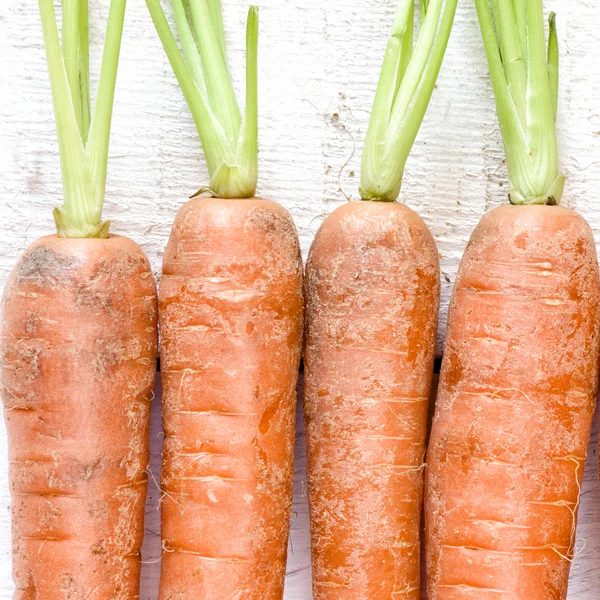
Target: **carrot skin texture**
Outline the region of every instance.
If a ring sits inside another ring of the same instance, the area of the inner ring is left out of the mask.
[[[315,600],[390,600],[419,598],[419,538],[428,401],[433,371],[439,303],[439,262],[434,240],[422,220],[412,210],[398,203],[364,202],[346,204],[335,211],[324,221],[311,248],[306,268],[305,408],[308,458],[308,481],[313,563],[313,593]]]
[[[138,598],[149,448],[149,417],[157,354],[157,301],[155,283],[146,256],[133,241],[116,235],[105,239],[67,239],[49,235],[35,242],[21,257],[10,276],[3,297],[2,344],[2,397],[8,434],[13,535],[13,577],[16,585],[15,600],[90,598],[113,600]]]
[[[477,227],[464,254],[450,306],[448,335],[427,462],[426,491],[426,526],[429,599],[434,600],[493,599],[516,600],[566,599],[570,563],[575,541],[576,515],[598,385],[600,282],[594,239],[586,221],[570,209],[560,207],[507,205],[489,212]]]
[[[160,291],[161,354],[163,373],[163,420],[164,432],[162,484],[163,491],[162,518],[163,554],[160,589],[160,600],[196,598],[200,600],[280,600],[283,594],[292,494],[296,390],[302,341],[302,263],[296,230],[288,212],[273,202],[257,198],[235,200],[200,197],[185,204],[177,215],[165,256]]]

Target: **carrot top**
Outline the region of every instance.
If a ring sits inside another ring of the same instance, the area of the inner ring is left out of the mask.
[[[54,0],[38,0],[57,127],[63,180],[64,205],[53,210],[58,236],[76,238],[104,238],[108,237],[109,221],[102,222],[102,210],[105,194],[110,130],[126,0],[111,0],[96,106],[91,110],[89,75],[88,0],[62,0],[62,45],[58,31]]]
[[[509,173],[509,196],[511,204],[558,204],[561,199],[565,181],[564,175],[559,171],[557,142],[555,122],[557,110],[559,57],[555,15],[551,14],[549,20],[549,38],[546,50],[542,0],[475,0],[495,96],[498,115],[504,141]]]
[[[249,9],[246,37],[246,93],[245,110],[242,116],[236,100],[228,68],[220,0],[171,0],[180,41],[183,53],[179,48],[167,21],[159,0],[145,0],[158,33],[192,114],[204,151],[210,176],[210,185],[201,188],[194,196],[207,192],[222,198],[241,198],[254,196],[258,174],[258,115],[257,92],[258,15],[258,8],[253,6]]]
[[[415,0],[399,0],[395,20],[387,46],[365,143],[362,161],[360,194],[363,200],[395,201],[399,195],[406,161],[419,130],[428,106],[444,56],[456,11],[457,0],[420,0],[419,17],[420,26],[417,41],[414,45]]]

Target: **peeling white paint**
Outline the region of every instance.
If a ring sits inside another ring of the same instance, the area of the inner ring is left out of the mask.
[[[384,48],[395,8],[395,0],[257,0],[261,8],[260,77],[261,144],[259,193],[285,205],[295,218],[305,255],[313,236],[325,216],[348,198],[357,199],[361,149]],[[506,201],[506,177],[502,148],[473,1],[461,0],[447,55],[429,111],[406,168],[402,199],[423,216],[438,242],[442,271],[442,304],[440,324],[440,350],[445,330],[447,304],[460,257],[470,234],[485,210]],[[143,0],[129,0],[114,118],[105,217],[113,221],[112,231],[132,237],[144,247],[157,275],[173,217],[188,195],[207,182],[207,175],[193,123],[152,25]],[[19,254],[39,236],[53,231],[51,208],[61,200],[59,162],[37,4],[2,1],[0,8],[0,213],[0,287]],[[559,128],[562,166],[569,177],[563,202],[585,215],[600,242],[600,91],[600,14],[596,0],[545,0],[545,7],[557,10],[562,59]],[[596,479],[597,452],[594,445],[582,497],[578,546],[583,548],[575,560],[569,599],[592,600],[600,588],[600,488]],[[308,521],[303,480],[303,450],[300,443],[295,511],[286,600],[309,599]],[[11,598],[7,470],[4,428],[0,431],[0,600]],[[239,91],[243,86],[243,37],[246,3],[239,0],[223,0],[233,75]],[[97,68],[109,0],[92,1],[92,55]],[[157,563],[146,553],[144,600],[156,597]],[[147,544],[151,544],[157,530],[156,511],[149,508]],[[153,456],[153,473],[158,474],[159,460]],[[156,419],[153,436],[159,431]]]

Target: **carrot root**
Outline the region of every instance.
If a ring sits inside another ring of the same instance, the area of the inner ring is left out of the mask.
[[[196,597],[211,600],[238,598],[246,600],[280,600],[283,592],[292,491],[296,390],[302,338],[302,264],[297,236],[290,215],[276,204],[258,198],[238,200],[200,198],[188,202],[178,213],[165,256],[160,291],[161,354],[163,373],[163,424],[165,433],[162,479],[162,535],[165,552],[161,568],[160,600]]]
[[[437,253],[432,237],[420,218],[406,207],[396,203],[361,202],[345,204],[326,219],[313,242],[306,269],[305,409],[308,458],[308,477],[313,563],[313,595],[316,600],[391,600],[397,597],[419,599],[419,534],[428,401],[432,379],[439,300],[439,269]]]
[[[112,236],[107,239],[68,239],[49,236],[36,241],[19,260],[10,277],[3,298],[2,345],[2,391],[9,442],[13,532],[13,572],[17,598],[88,598],[129,600],[139,594],[140,557],[147,479],[149,415],[157,352],[157,313],[155,285],[148,261],[136,244],[126,238]]]
[[[459,589],[479,589],[512,600],[526,597],[532,600],[566,597],[570,565],[575,551],[575,535],[581,486],[598,385],[600,284],[595,244],[588,224],[568,208],[540,206],[503,206],[487,214],[474,233],[463,258],[451,302],[448,334],[435,415],[427,459],[426,508],[428,587],[430,600],[457,598]]]

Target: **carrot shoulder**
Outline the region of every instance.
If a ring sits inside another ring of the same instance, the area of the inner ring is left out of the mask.
[[[292,493],[296,389],[302,337],[302,263],[295,229],[287,211],[272,202],[259,199],[228,200],[204,198],[190,201],[178,213],[166,252],[160,289],[161,354],[163,371],[163,423],[165,432],[162,479],[162,533],[164,550],[159,597],[164,600],[192,597],[214,600],[239,597],[249,600],[279,600],[283,593]]]
[[[486,215],[474,233],[462,261],[451,304],[446,348],[428,457],[426,506],[429,597],[433,600],[467,598],[544,599],[566,597],[569,569],[573,557],[579,496],[598,384],[600,280],[594,243],[589,225],[573,211],[558,206],[503,206]]]
[[[11,275],[3,296],[2,347],[2,395],[9,440],[10,482],[13,505],[13,571],[17,598],[93,598],[129,600],[139,594],[140,557],[147,479],[149,414],[157,351],[156,292],[148,261],[134,242],[122,237],[74,240],[48,236],[37,241],[21,257]]]
[[[439,267],[435,243],[423,222],[413,211],[398,203],[349,203],[337,210],[324,222],[315,240],[307,263],[306,366],[305,404],[308,452],[308,474],[313,560],[314,596],[319,599],[366,599],[419,598],[419,530],[428,400],[433,370],[439,298]]]

